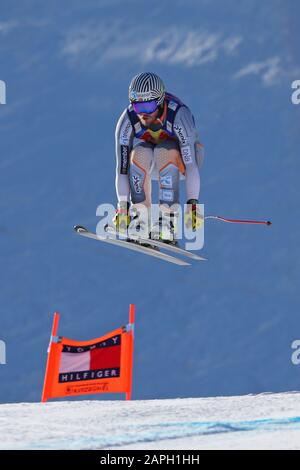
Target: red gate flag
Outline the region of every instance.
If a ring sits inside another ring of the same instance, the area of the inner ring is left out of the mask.
[[[101,337],[88,341],[76,341],[57,335],[60,314],[55,311],[53,321],[52,332],[50,340],[42,397],[42,403],[50,398],[99,393],[116,393],[122,392],[126,393],[126,399],[131,399],[133,358],[135,305],[131,304],[129,311],[129,323]]]

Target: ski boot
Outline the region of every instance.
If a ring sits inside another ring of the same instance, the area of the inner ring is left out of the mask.
[[[111,225],[107,224],[105,227],[105,231],[112,234],[116,235],[123,240],[124,238],[128,241],[134,243],[138,243],[146,247],[157,248],[147,243],[139,241],[139,238],[145,239],[149,239],[149,229],[148,212],[138,211],[136,207],[130,207],[130,204],[127,202],[120,202],[119,204]]]
[[[129,239],[133,240],[137,243],[141,244],[143,246],[149,248],[156,249],[158,248],[151,244],[151,240],[149,234],[150,221],[148,209],[140,211],[136,208],[132,208],[131,213],[132,218],[129,226],[128,231]],[[138,240],[139,236],[142,239],[149,239],[149,243],[142,241],[144,242]]]
[[[167,244],[170,244],[174,246],[178,246],[178,241],[176,238],[176,226],[177,222],[175,213],[167,213],[169,214],[164,214],[160,216],[158,222],[155,223],[151,230],[150,234],[150,238],[154,240],[158,240],[163,242]]]

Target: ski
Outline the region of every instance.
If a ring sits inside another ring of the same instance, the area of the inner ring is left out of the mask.
[[[145,254],[149,256],[155,257],[168,262],[179,265],[184,266],[190,265],[190,263],[175,257],[159,251],[154,248],[146,247],[140,244],[135,241],[118,240],[113,238],[108,237],[103,237],[93,232],[91,232],[84,227],[77,224],[74,228],[75,232],[80,235],[100,241],[106,243],[114,245]]]
[[[168,244],[158,240],[148,239],[140,237],[131,237],[131,241],[132,240],[138,243],[145,244],[149,244],[156,247],[164,250],[169,251],[175,254],[181,255],[194,260],[201,261],[206,261],[207,259],[189,251],[173,245],[172,244]],[[107,226],[106,232],[112,234],[116,236],[116,232],[114,228],[110,226]]]

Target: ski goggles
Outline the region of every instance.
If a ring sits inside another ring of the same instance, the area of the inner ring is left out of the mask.
[[[154,100],[150,101],[144,102],[136,102],[132,103],[133,108],[136,114],[150,114],[156,111],[158,107],[157,102]]]

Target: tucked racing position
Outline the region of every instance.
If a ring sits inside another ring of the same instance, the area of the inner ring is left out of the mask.
[[[145,72],[137,74],[132,80],[129,87],[129,97],[130,105],[124,110],[119,119],[116,128],[115,137],[117,165],[116,170],[116,187],[118,206],[114,222],[116,228],[118,232],[126,231],[133,221],[140,223],[146,222],[141,215],[146,209],[149,225],[151,229],[149,238],[158,239],[176,244],[176,217],[179,204],[179,191],[180,179],[184,179],[187,206],[184,216],[185,226],[196,230],[202,225],[203,221],[197,207],[200,189],[200,176],[199,171],[203,158],[202,146],[200,142],[193,115],[188,107],[178,98],[170,93],[166,92],[164,84],[160,77],[153,73]],[[160,217],[156,223],[151,225],[151,206],[152,202],[151,193],[153,179],[158,180]]]

